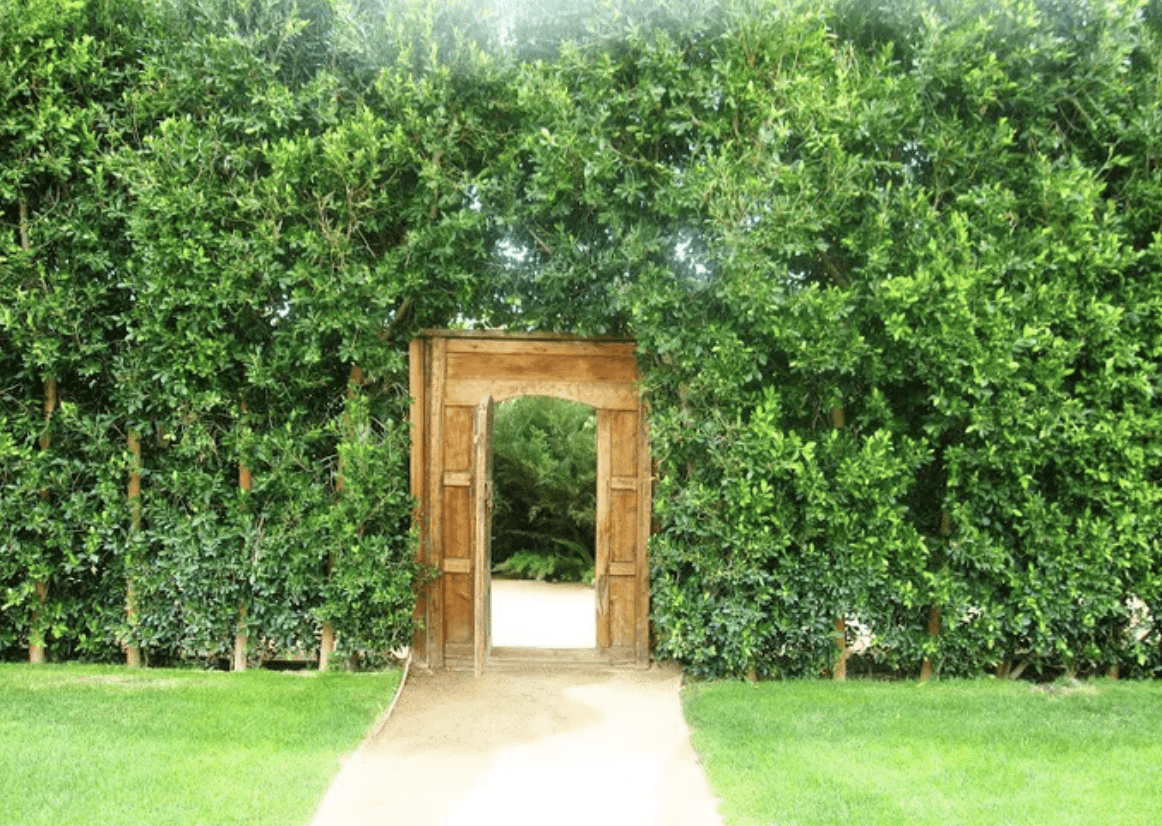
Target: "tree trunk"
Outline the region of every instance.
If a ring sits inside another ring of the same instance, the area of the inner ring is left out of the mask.
[[[846,624],[845,619],[839,618],[834,621],[835,633],[834,637],[837,650],[836,660],[832,673],[833,679],[837,681],[846,681],[846,664],[849,654],[846,643]]]
[[[330,657],[335,649],[335,629],[332,620],[326,620],[321,629],[319,662],[318,667],[319,671],[328,671],[330,662]],[[348,400],[354,399],[357,388],[362,386],[365,380],[364,374],[358,363],[353,363],[351,367],[347,392]],[[335,486],[336,496],[341,496],[346,488],[343,458],[339,455]],[[353,434],[353,426],[347,412],[344,416],[344,438],[351,438]],[[333,553],[328,560],[328,575],[333,568],[335,560]]]
[[[929,637],[934,638],[940,636],[942,629],[942,614],[940,606],[935,604],[930,606],[927,630]],[[945,541],[951,532],[950,516],[943,510],[940,516],[939,533]],[[920,681],[925,682],[931,678],[934,667],[930,656],[925,656],[921,666]]]
[[[941,634],[942,615],[939,606],[930,606],[927,630],[929,637],[937,637]],[[933,671],[933,664],[930,656],[925,656],[922,665],[920,676],[920,682],[926,682],[931,678]]]
[[[30,619],[29,640],[29,663],[42,664],[46,659],[46,654],[43,629],[40,627],[43,616],[43,606],[47,597],[48,582],[38,580],[34,584],[36,600]],[[50,377],[45,380],[45,404],[44,411],[46,428],[41,440],[41,449],[46,452],[51,445],[47,425],[55,410],[57,399],[57,387],[55,378]],[[26,252],[31,250],[29,226],[29,212],[27,200],[22,194],[19,200],[19,232],[21,249]],[[42,489],[40,493],[42,500],[46,500],[50,497],[47,489]]]
[[[140,532],[142,516],[141,503],[141,474],[142,458],[139,434],[135,431],[130,431],[127,440],[131,463],[127,489],[127,496],[130,506],[130,534],[135,536]],[[142,666],[142,651],[138,643],[136,631],[138,616],[137,598],[134,577],[134,560],[131,553],[126,562],[126,612],[129,628],[129,639],[125,641],[126,661],[127,666],[137,668]]]
[[[835,641],[837,649],[836,661],[832,673],[833,679],[837,681],[846,681],[846,664],[849,654],[846,643],[846,625],[845,618],[839,617],[834,620],[835,634]],[[838,406],[830,410],[829,418],[833,429],[842,429],[845,425],[845,410],[843,406]]]
[[[240,603],[235,638],[232,667],[234,671],[245,671],[247,667],[248,634],[246,627],[246,620],[248,612],[247,604],[245,600]],[[252,490],[252,472],[245,462],[240,456],[238,482],[240,490],[245,494]],[[240,401],[240,409],[243,419],[240,423],[240,427],[245,427],[245,417],[248,412],[248,407],[244,397]]]
[[[48,585],[46,581],[39,580],[34,583],[36,598],[36,602],[30,618],[29,647],[29,663],[42,664],[46,661],[45,634],[42,625],[45,604],[48,592]],[[46,452],[51,448],[51,438],[48,427],[58,403],[58,387],[56,378],[51,376],[45,380],[45,399],[44,410],[45,430],[40,441],[41,451]],[[28,244],[27,231],[24,220],[27,216],[22,214],[22,244]],[[41,488],[40,498],[47,502],[50,497],[49,490]]]
[[[232,671],[243,671],[247,669],[248,636],[246,630],[247,607],[245,601],[239,605],[238,621],[235,639],[232,664]]]
[[[319,671],[327,671],[329,667],[330,658],[335,648],[335,635],[333,623],[328,620],[323,625],[321,630],[320,649],[318,668]]]

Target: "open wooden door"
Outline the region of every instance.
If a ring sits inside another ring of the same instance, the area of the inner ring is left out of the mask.
[[[474,572],[474,671],[477,678],[481,675],[491,649],[490,591],[491,587],[491,543],[493,500],[492,461],[492,434],[495,404],[490,395],[480,402],[474,411],[471,468],[471,497],[473,517],[472,560]]]
[[[649,528],[650,470],[648,453],[645,449],[644,424],[639,410],[598,410],[597,434],[596,599],[597,647],[609,661],[648,663],[648,573],[646,549]]]

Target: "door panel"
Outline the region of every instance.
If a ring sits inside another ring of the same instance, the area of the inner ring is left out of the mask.
[[[473,419],[473,446],[471,476],[471,495],[473,514],[474,624],[474,670],[477,677],[481,675],[491,649],[490,586],[492,514],[493,508],[492,457],[492,435],[495,404],[491,397],[487,397],[477,406]]]
[[[446,620],[446,642],[450,644],[472,644],[472,582],[468,574],[449,571],[447,563],[442,577]]]
[[[635,647],[638,622],[639,505],[641,464],[638,460],[638,412],[598,410],[598,435],[597,569],[596,573],[598,646],[614,658],[632,658]]]
[[[450,483],[446,479],[444,493],[444,504],[446,515],[443,537],[445,559],[461,558],[468,560],[471,556],[471,503],[469,486]]]
[[[473,601],[473,579],[471,575],[472,539],[472,508],[469,472],[471,468],[473,439],[473,409],[469,407],[444,407],[443,446],[443,471],[441,475],[443,518],[438,528],[442,535],[441,585],[443,598],[443,643],[447,645],[472,646],[474,614]]]
[[[631,479],[637,477],[637,425],[638,415],[637,411],[612,411],[608,414],[610,430],[611,465],[610,472],[614,478],[626,478]]]
[[[636,578],[632,576],[611,576],[609,590],[610,643],[613,648],[630,647],[634,645],[635,623],[635,604]]]
[[[446,471],[467,471],[470,466],[471,459],[470,455],[472,447],[471,437],[473,425],[473,406],[447,406],[445,410],[445,449],[444,466]]]
[[[612,490],[610,511],[611,525],[611,563],[625,562],[634,563],[637,557],[637,527],[636,520],[638,501],[638,494],[636,490]]]

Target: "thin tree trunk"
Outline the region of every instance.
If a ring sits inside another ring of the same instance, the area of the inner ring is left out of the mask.
[[[246,627],[246,620],[248,612],[247,602],[244,600],[240,602],[233,654],[233,671],[245,671],[247,667],[248,634]],[[240,456],[238,483],[241,491],[248,494],[252,489],[252,471]],[[248,413],[248,407],[244,397],[240,402],[240,409],[243,419]],[[244,421],[239,425],[245,427]]]
[[[331,656],[335,649],[335,635],[333,623],[328,619],[322,626],[320,638],[320,649],[318,667],[318,671],[327,671],[329,668]]]
[[[849,654],[846,642],[846,621],[842,618],[837,618],[834,622],[835,633],[834,637],[837,650],[836,659],[832,674],[833,679],[837,681],[846,681],[846,664]]]
[[[130,430],[127,440],[131,461],[127,492],[130,508],[130,532],[134,537],[140,532],[142,519],[141,498],[141,477],[142,457],[139,433]],[[126,612],[129,628],[129,637],[125,646],[127,666],[137,668],[142,666],[142,651],[137,639],[138,606],[134,575],[134,560],[131,553],[126,564]]]
[[[31,625],[29,633],[29,663],[34,664],[44,664],[46,660],[46,650],[43,627],[41,629],[41,618],[48,591],[47,583],[40,581],[34,583],[37,605],[33,610],[31,618]]]
[[[36,601],[30,620],[29,645],[29,662],[35,664],[43,664],[46,660],[45,634],[42,625],[45,604],[48,593],[48,585],[46,581],[39,580],[34,583]],[[45,401],[44,408],[45,430],[40,441],[41,450],[46,453],[51,447],[51,438],[48,427],[58,403],[58,387],[56,378],[51,376],[45,380]],[[40,495],[41,499],[47,502],[50,497],[49,490],[41,488]],[[22,241],[27,242],[26,229],[22,234]]]
[[[323,622],[320,637],[319,671],[325,671],[329,669],[331,655],[335,649],[335,630],[333,622],[329,619]],[[351,368],[347,392],[347,397],[349,401],[353,399],[357,388],[361,387],[365,380],[364,374],[358,363],[353,363]],[[345,476],[343,459],[340,453],[336,476],[336,495],[341,497],[345,489]],[[345,413],[345,437],[349,438],[352,434],[353,428],[349,417],[349,413]],[[333,554],[328,558],[328,576],[333,569],[335,560]]]
[[[939,637],[942,631],[942,613],[940,605],[930,605],[927,631],[930,638]],[[951,533],[950,517],[946,511],[942,511],[940,516],[939,535],[945,540]],[[922,663],[920,681],[925,682],[931,678],[934,667],[930,656],[925,656]]]
[[[31,245],[29,227],[29,216],[27,199],[22,195],[19,200],[19,229],[21,249],[26,252],[31,251]]]
[[[836,660],[832,673],[833,679],[837,681],[846,681],[846,663],[849,656],[846,641],[846,622],[844,617],[838,617],[834,619],[835,635],[835,641],[837,649]],[[841,406],[837,406],[830,411],[830,422],[833,428],[840,429],[845,426],[845,409]]]
[[[36,600],[30,619],[29,644],[29,663],[42,664],[46,659],[46,654],[43,630],[40,626],[43,615],[43,606],[47,597],[48,582],[38,580],[34,584]],[[45,414],[46,428],[40,443],[42,451],[47,451],[51,445],[47,425],[56,407],[57,387],[55,378],[49,377],[45,382]],[[19,232],[21,249],[26,252],[31,250],[29,226],[29,211],[27,199],[22,194],[19,200]],[[46,502],[50,495],[46,489],[42,489],[39,496]]]
[[[933,638],[937,637],[941,634],[942,614],[939,606],[934,605],[929,608],[929,615],[927,629],[928,636]],[[933,664],[930,656],[925,656],[923,660],[919,679],[922,683],[930,680],[933,672]]]
[[[232,670],[237,671],[243,671],[247,669],[248,635],[246,629],[247,606],[245,602],[240,602],[238,620],[233,653]]]

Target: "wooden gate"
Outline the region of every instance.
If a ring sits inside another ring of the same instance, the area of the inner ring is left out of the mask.
[[[650,463],[645,423],[636,386],[637,372],[633,342],[584,340],[557,336],[435,331],[413,340],[410,352],[412,411],[411,490],[419,501],[420,559],[436,567],[439,577],[420,595],[416,611],[423,625],[413,644],[416,658],[432,667],[480,668],[494,661],[543,659],[649,665],[648,617],[649,587],[647,551],[651,497]],[[552,396],[593,406],[597,415],[597,459],[595,613],[597,648],[546,652],[491,648],[488,625],[489,563],[488,539],[491,502],[490,437],[491,403],[522,395]]]

